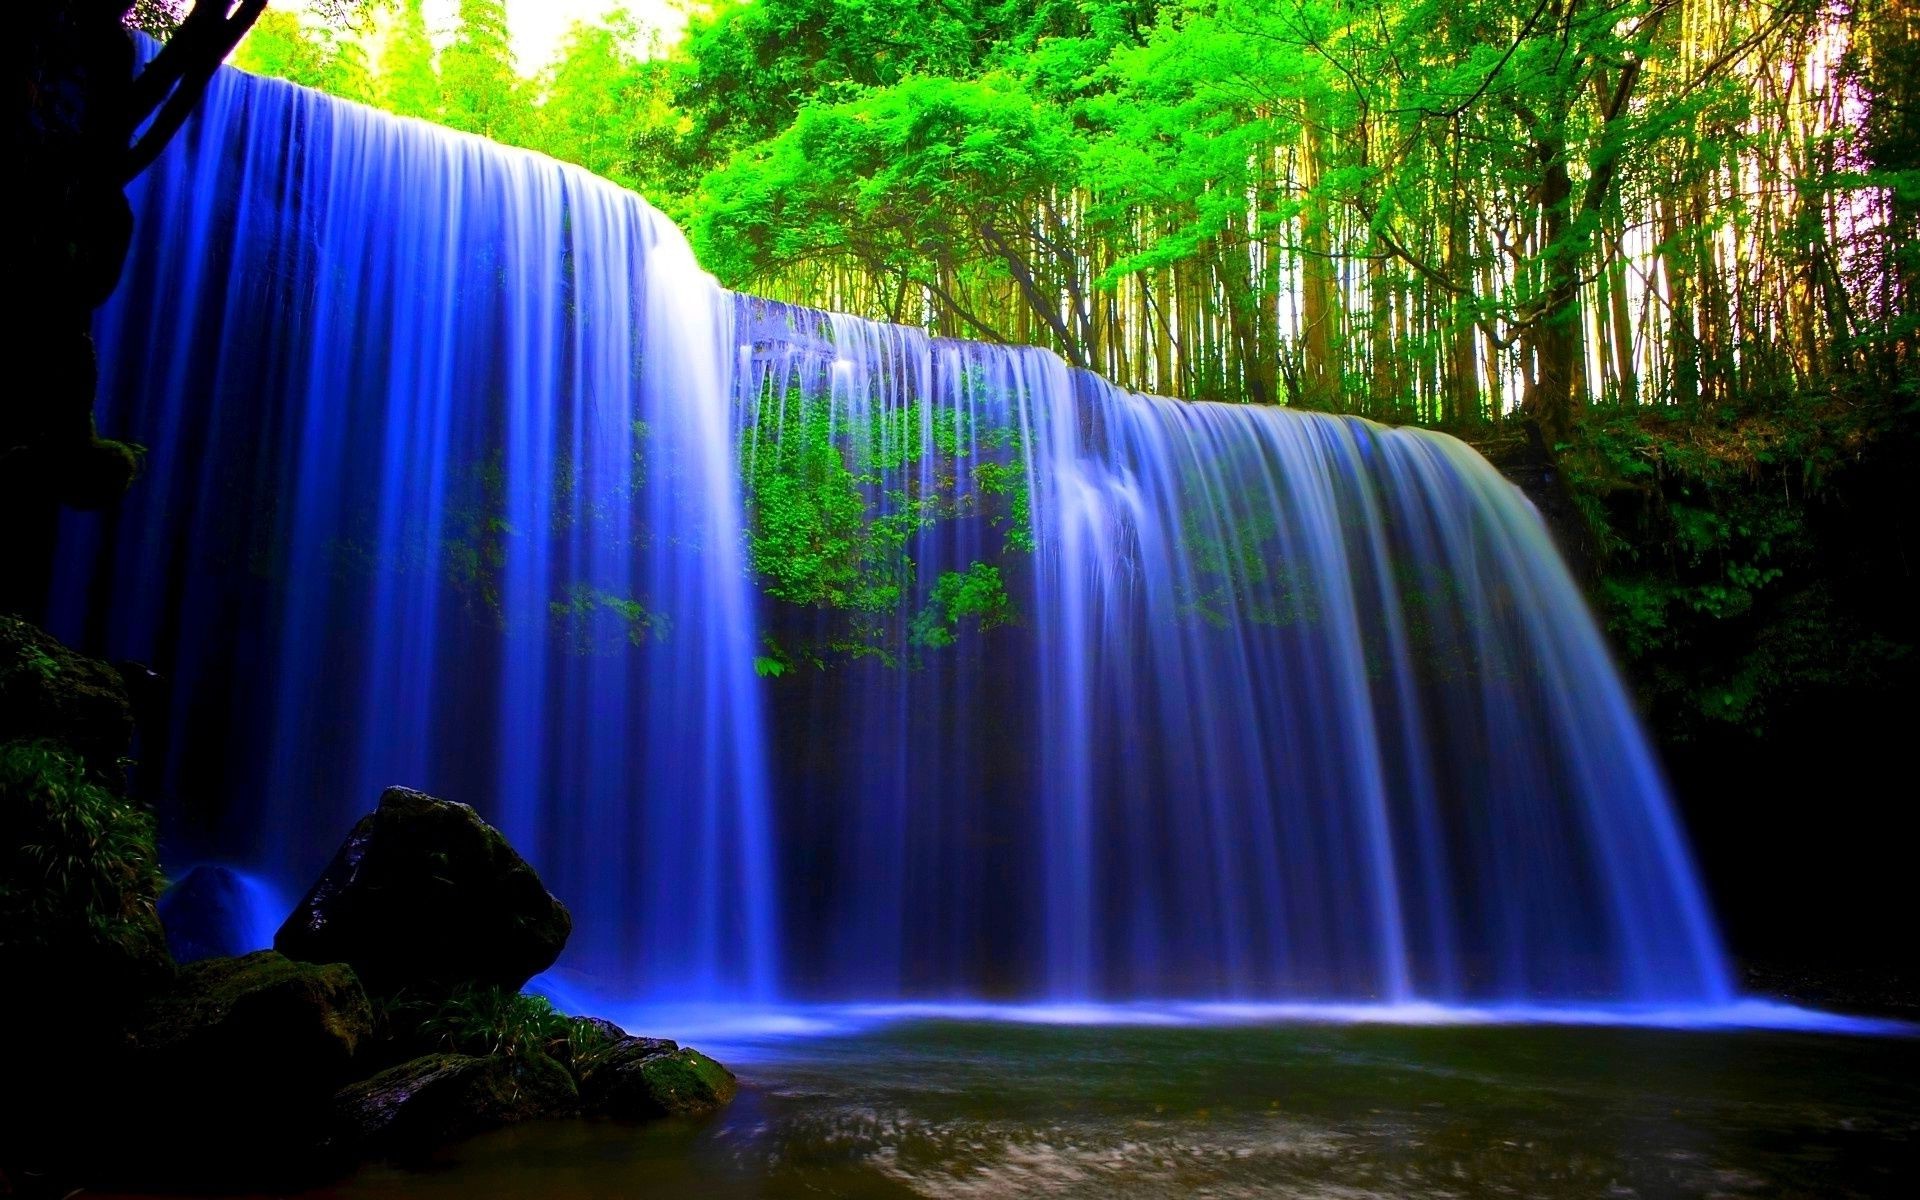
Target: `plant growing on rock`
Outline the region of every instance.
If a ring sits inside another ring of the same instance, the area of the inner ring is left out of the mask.
[[[0,745],[0,865],[0,942],[13,947],[53,943],[71,929],[100,945],[142,956],[161,957],[161,937],[154,903],[165,882],[158,863],[152,815],[99,783],[78,756],[48,740]]]
[[[419,1021],[417,1028],[422,1040],[430,1040],[446,1051],[474,1056],[498,1055],[518,1059],[541,1053],[548,1040],[573,1034],[573,1023],[545,997],[490,985],[461,985]]]

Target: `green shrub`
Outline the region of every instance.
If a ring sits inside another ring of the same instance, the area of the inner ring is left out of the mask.
[[[556,1037],[574,1037],[574,1024],[545,997],[516,991],[495,985],[462,985],[436,1006],[393,1005],[388,1011],[389,1026],[402,1026],[407,1015],[418,1016],[416,1027],[420,1038],[448,1052],[477,1056],[500,1055],[520,1059],[541,1052],[548,1041]]]
[[[582,1020],[566,1022],[567,1060],[576,1076],[582,1076],[599,1063],[607,1051],[617,1044],[617,1040],[605,1033],[601,1027],[591,1022]]]
[[[1788,397],[1713,412],[1697,405],[1593,411],[1560,461],[1596,552],[1595,604],[1663,738],[1676,743],[1727,731],[1759,738],[1782,730],[1783,715],[1826,694],[1899,695],[1915,656],[1909,623],[1892,598],[1912,588],[1898,486],[1911,445],[1911,417],[1889,416],[1889,400],[1851,394]]]
[[[95,942],[138,954],[153,950],[159,934],[155,904],[164,882],[156,850],[152,815],[98,783],[78,756],[51,742],[35,741],[0,745],[0,945],[60,945],[78,933]]]

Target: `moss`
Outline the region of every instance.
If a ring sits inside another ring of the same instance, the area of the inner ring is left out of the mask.
[[[340,1139],[355,1151],[411,1157],[500,1125],[537,1118],[569,1115],[578,1111],[579,1093],[565,1067],[538,1053],[514,1059],[437,1052],[402,1063],[343,1089],[333,1097],[334,1117]]]
[[[183,967],[176,986],[150,1004],[141,1037],[143,1048],[157,1051],[204,1036],[233,1020],[237,1024],[258,1024],[259,1014],[270,1009],[283,1018],[270,1028],[322,1041],[337,1048],[347,1058],[372,1035],[373,1015],[368,998],[351,968],[343,964],[313,964],[297,962],[269,949],[234,958],[209,959]],[[253,1016],[243,1021],[235,1013],[244,1007],[252,1010]]]
[[[647,1059],[638,1068],[659,1111],[664,1114],[698,1114],[714,1110],[730,1101],[738,1091],[736,1078],[724,1066],[695,1050],[684,1048]]]
[[[588,1111],[628,1119],[646,1119],[672,1115],[699,1115],[713,1111],[730,1101],[738,1091],[736,1079],[725,1067],[699,1052],[654,1039],[628,1038],[611,1045],[581,1064],[581,1093]]]
[[[40,739],[56,745],[84,763],[89,778],[114,792],[123,786],[121,763],[132,738],[133,718],[123,679],[109,664],[74,652],[49,634],[18,618],[0,616],[0,727],[7,739],[24,742]]]
[[[60,501],[72,507],[85,510],[102,509],[118,502],[127,492],[139,474],[145,450],[138,445],[95,436],[71,455],[60,474]]]

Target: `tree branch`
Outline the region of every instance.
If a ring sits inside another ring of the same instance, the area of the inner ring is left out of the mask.
[[[125,122],[130,137],[158,107],[158,114],[129,148],[121,168],[121,179],[129,182],[154,163],[200,102],[214,73],[264,11],[269,0],[265,0],[198,0],[175,34],[131,85]]]

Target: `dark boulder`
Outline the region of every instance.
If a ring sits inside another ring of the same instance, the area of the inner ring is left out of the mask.
[[[543,1054],[475,1056],[444,1053],[414,1058],[340,1090],[331,1101],[336,1146],[343,1155],[409,1158],[501,1125],[536,1118],[575,1115],[579,1109],[579,1095],[567,1070]]]
[[[133,732],[133,714],[121,675],[109,664],[72,651],[55,638],[27,622],[8,616],[0,616],[0,741],[51,741],[69,750],[82,759],[95,779],[119,792],[125,781],[119,761],[128,754]]]
[[[571,931],[571,915],[499,833],[467,806],[398,787],[385,790],[375,811],[356,825],[328,867],[277,933],[274,947],[292,958],[311,962],[346,961],[376,993],[443,991],[461,983],[481,983],[516,989],[555,961]]]
[[[202,864],[191,869],[160,896],[158,911],[168,947],[177,963],[194,963],[208,958],[241,956],[262,948],[263,936],[284,909],[263,911],[268,901],[264,885],[224,866]]]
[[[628,1119],[641,1119],[675,1115],[701,1115],[719,1109],[737,1094],[737,1080],[727,1068],[695,1050],[679,1047],[668,1039],[626,1038],[576,1063],[583,1106],[588,1113]]]

